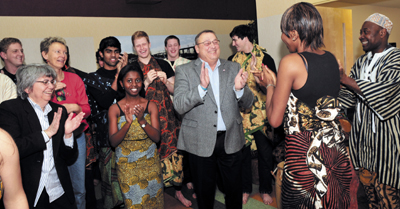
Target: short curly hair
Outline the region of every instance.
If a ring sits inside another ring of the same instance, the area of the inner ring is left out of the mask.
[[[50,45],[54,43],[60,43],[67,47],[66,40],[60,37],[48,37],[44,39],[43,39],[40,44],[40,51],[41,53],[44,52],[47,54],[49,50]],[[42,58],[45,63],[46,61],[42,55]]]
[[[56,79],[56,74],[54,70],[49,65],[45,64],[31,64],[20,67],[17,71],[16,73],[17,83],[17,94],[23,99],[27,99],[28,95],[25,91],[25,89],[32,89],[34,84],[39,78],[44,76],[49,77],[53,77],[51,78]]]

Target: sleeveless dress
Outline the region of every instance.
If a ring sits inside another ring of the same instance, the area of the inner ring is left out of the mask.
[[[351,202],[350,187],[354,171],[343,142],[345,138],[340,122],[340,120],[343,115],[343,109],[336,98],[339,90],[339,73],[336,60],[332,54],[326,52],[322,55],[310,53],[304,53],[300,54],[306,66],[308,73],[307,83],[300,90],[292,90],[288,101],[284,119],[284,125],[286,134],[285,147],[286,152],[283,178],[282,183],[282,200],[283,208],[330,208],[334,209],[338,208],[342,209],[349,208]],[[304,60],[305,57],[308,62],[308,66]],[[302,98],[309,103],[302,101]],[[329,85],[324,87],[320,85]],[[311,101],[315,102],[313,106]],[[296,93],[300,98],[296,97]],[[330,81],[325,79],[335,80]]]
[[[162,178],[160,158],[158,153],[156,144],[152,141],[141,127],[135,115],[133,115],[133,121],[125,137],[116,149],[118,181],[120,185],[126,208],[160,209],[164,208],[163,183]],[[118,117],[118,127],[119,131],[125,124],[126,120],[125,116],[117,102],[117,104],[120,110],[120,117]],[[151,124],[150,114],[148,114],[148,101],[145,111],[145,115],[144,117],[147,123]]]

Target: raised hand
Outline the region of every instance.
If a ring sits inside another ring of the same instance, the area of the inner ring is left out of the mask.
[[[263,81],[265,81],[265,86],[269,85],[270,84],[274,85],[275,87],[276,83],[276,76],[274,72],[269,69],[266,65],[263,65]]]
[[[262,86],[264,86],[266,85],[262,85],[262,82],[261,82],[263,79],[263,72],[258,70],[251,70],[250,73],[252,73],[256,82],[257,83]]]
[[[119,59],[119,61],[117,65],[117,73],[119,73],[121,69],[127,65],[128,63],[128,55],[125,51],[123,54],[124,55],[119,55],[118,61]]]
[[[81,112],[78,114],[73,118],[73,113],[70,113],[66,121],[64,126],[65,128],[65,137],[67,138],[71,137],[72,132],[79,127],[85,114],[86,113]]]
[[[248,77],[248,73],[246,72],[242,69],[240,69],[236,77],[235,78],[235,90],[238,91],[242,89],[243,89],[246,84]]]
[[[57,112],[54,113],[53,120],[49,127],[44,131],[48,136],[50,138],[57,133],[57,132],[59,128],[60,121],[62,113],[62,109],[63,108],[59,107]]]
[[[205,63],[203,62],[202,64],[200,76],[200,84],[203,88],[207,89],[210,82],[209,74],[208,73],[208,69],[205,69]]]
[[[256,71],[252,70],[251,72],[253,75],[256,81],[260,86],[264,86],[264,87],[268,85],[269,84],[275,85],[276,83],[276,77],[275,73],[270,70],[266,65],[263,65],[262,70],[263,71],[255,70]]]
[[[124,115],[125,113],[125,118],[127,123],[130,124],[132,123],[133,119],[132,114],[133,116],[133,111],[129,104],[127,102],[125,105]]]
[[[142,124],[146,122],[144,118],[144,110],[145,110],[142,106],[138,104],[139,105],[135,105],[135,107],[133,109],[133,113],[136,117],[137,118],[139,123]]]

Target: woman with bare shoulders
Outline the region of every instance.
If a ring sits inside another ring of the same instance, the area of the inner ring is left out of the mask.
[[[15,143],[12,138],[7,132],[0,128],[0,183],[1,187],[0,194],[0,198],[3,198],[4,205],[6,209],[27,209],[29,208],[26,196],[22,186],[18,149]],[[6,191],[3,194],[3,189]]]
[[[157,149],[156,143],[160,141],[160,125],[157,105],[144,98],[144,79],[142,71],[138,64],[134,63],[121,69],[118,78],[119,88],[125,89],[125,97],[109,108],[108,116],[109,120],[109,138],[111,146],[116,147],[117,167],[118,178],[125,204],[125,208],[149,208],[160,209],[164,208],[163,183],[160,159]]]
[[[343,142],[345,138],[339,120],[342,115],[342,109],[337,99],[340,86],[339,66],[334,55],[327,51],[321,50],[323,46],[323,28],[321,16],[314,6],[308,3],[301,2],[294,5],[285,11],[281,20],[282,39],[291,53],[283,58],[280,63],[277,76],[265,66],[262,72],[254,70],[252,71],[260,84],[266,86],[266,109],[268,118],[271,125],[277,128],[283,121],[286,133],[285,146],[286,151],[284,171],[282,183],[282,202],[283,208],[348,208],[350,204],[350,185],[353,169]]]

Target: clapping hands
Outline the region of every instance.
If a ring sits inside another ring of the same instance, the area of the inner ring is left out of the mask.
[[[209,74],[208,73],[208,69],[205,69],[205,63],[203,62],[202,64],[200,76],[200,84],[202,88],[203,86],[203,89],[207,89],[210,82]]]
[[[240,69],[236,77],[235,78],[235,90],[238,91],[242,89],[243,89],[246,84],[248,77],[248,73],[242,69]]]
[[[258,84],[265,87],[270,84],[275,86],[276,84],[276,77],[275,73],[270,70],[266,65],[263,65],[262,67],[262,71],[256,70],[251,70],[251,72],[253,75],[255,79]]]

